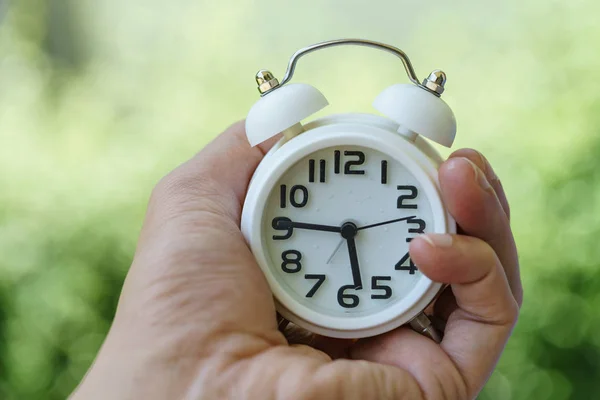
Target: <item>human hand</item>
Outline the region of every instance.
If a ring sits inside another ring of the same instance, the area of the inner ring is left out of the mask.
[[[71,398],[76,399],[288,399],[334,399],[397,398],[466,399],[475,397],[491,373],[517,320],[522,294],[516,249],[509,224],[509,208],[502,188],[486,160],[473,150],[458,150],[440,167],[439,176],[444,202],[461,227],[460,235],[423,235],[410,242],[411,257],[423,273],[434,280],[451,284],[434,306],[436,315],[447,322],[441,345],[404,327],[383,335],[354,342],[311,336],[311,345],[291,344],[278,329],[272,294],[239,230],[241,208],[250,177],[269,145],[251,148],[246,140],[241,122],[231,127],[192,159],[162,179],[152,194],[133,263],[126,279],[113,325],[92,367]]]

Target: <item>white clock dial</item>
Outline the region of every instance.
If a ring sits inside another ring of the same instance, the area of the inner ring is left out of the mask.
[[[358,146],[335,146],[317,151],[302,159],[289,168],[274,185],[268,197],[262,222],[262,232],[267,263],[277,284],[297,302],[320,314],[335,317],[358,317],[377,313],[397,303],[411,294],[421,279],[426,279],[412,263],[408,255],[408,245],[411,238],[428,231],[433,222],[431,206],[419,182],[398,159],[374,149]]]

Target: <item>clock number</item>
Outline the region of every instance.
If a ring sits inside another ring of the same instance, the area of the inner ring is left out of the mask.
[[[320,160],[319,161],[319,182],[324,183],[325,181],[326,164],[326,160],[322,159]],[[314,159],[310,159],[309,162],[309,182],[313,183],[314,181],[315,183],[315,166],[316,162]]]
[[[337,300],[340,306],[347,308],[356,308],[359,304],[359,297],[354,294],[346,294],[345,291],[349,289],[355,289],[355,285],[347,285],[340,287],[337,293]],[[345,300],[349,300],[349,302],[345,302]]]
[[[379,285],[377,281],[391,281],[391,276],[373,276],[371,281],[372,285],[372,290],[384,290],[384,294],[372,294],[370,299],[389,299],[392,295],[392,291],[391,287],[384,285]]]
[[[426,222],[422,220],[417,218],[412,218],[408,220],[407,219],[407,224],[410,225],[418,225],[418,227],[413,227],[408,229],[409,234],[410,233],[423,234],[425,230],[426,226]],[[405,242],[410,243],[413,239],[413,237],[407,237]]]
[[[289,197],[290,203],[293,207],[298,208],[302,208],[307,204],[309,197],[308,189],[302,185],[293,185],[290,191]],[[287,208],[287,185],[282,184],[280,187],[280,208]],[[300,195],[297,193],[300,192]]]
[[[287,250],[282,253],[282,259],[283,261],[281,265],[283,271],[287,273],[296,273],[300,271],[302,266],[301,265],[301,260],[302,256],[300,252],[296,250]],[[290,264],[295,266],[291,268],[287,266]],[[293,258],[290,256],[294,256]]]
[[[386,160],[382,160],[381,163],[381,184],[387,184],[387,172],[388,164]]]
[[[359,158],[356,160],[349,160],[345,162],[344,167],[344,174],[349,175],[365,175],[365,170],[352,169],[352,167],[357,166],[363,165],[365,161],[365,154],[361,151],[344,151],[344,156],[348,156],[353,157],[355,156]]]
[[[426,224],[424,220],[416,218],[411,218],[406,221],[408,225],[418,225],[418,228],[409,228],[407,232],[412,233],[423,234],[425,230],[426,226]]]
[[[364,175],[366,171],[357,169],[352,169],[352,167],[363,165],[365,161],[365,154],[361,151],[344,151],[344,156],[353,157],[358,157],[358,160],[347,160],[344,164],[344,174],[349,175]],[[341,152],[338,150],[334,150],[334,173],[339,175],[341,168]]]
[[[281,186],[280,184],[280,208],[286,208],[287,196],[287,186],[282,184]]]
[[[290,202],[293,206],[297,208],[301,208],[305,206],[307,204],[308,200],[308,189],[304,186],[300,185],[296,185],[291,188],[290,195]],[[302,193],[300,202],[296,201],[297,200],[297,196],[296,195],[299,191]]]
[[[273,235],[273,240],[284,240],[288,239],[292,236],[293,232],[293,228],[291,225],[287,227],[282,227],[280,223],[285,221],[286,222],[291,222],[291,219],[290,219],[286,217],[275,217],[272,222],[272,225],[273,229],[278,230],[283,230],[288,232],[284,235]]]
[[[411,200],[416,198],[418,194],[417,188],[413,186],[406,186],[398,185],[397,190],[405,191],[409,191],[411,194],[402,195],[398,196],[397,201],[397,209],[416,209],[418,208],[416,204],[404,204],[404,200]]]
[[[408,271],[409,271],[409,274],[413,275],[418,269],[412,261],[408,252],[400,259],[400,260],[395,266],[395,270]],[[409,264],[407,265],[403,265],[407,263]]]
[[[303,277],[308,280],[313,279],[317,279],[317,281],[315,284],[306,295],[307,298],[312,298],[314,295],[324,282],[326,278],[326,275],[322,274],[307,274]]]

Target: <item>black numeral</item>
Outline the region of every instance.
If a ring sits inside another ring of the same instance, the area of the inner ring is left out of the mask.
[[[405,222],[409,225],[416,225],[419,227],[413,227],[408,229],[409,234],[410,233],[415,233],[420,234],[424,233],[424,232],[426,228],[426,224],[424,220],[416,218],[410,218]]]
[[[304,186],[300,185],[296,185],[291,188],[290,195],[290,202],[293,206],[297,208],[301,208],[305,206],[307,204],[309,195],[308,194],[308,189]],[[298,195],[297,197],[298,192],[299,190],[301,194],[301,198],[299,202],[297,201]]]
[[[302,256],[300,252],[296,250],[287,250],[282,253],[282,259],[283,261],[281,265],[283,271],[287,273],[296,273],[300,271],[302,266],[301,265],[301,260]],[[290,264],[295,266],[291,268],[287,266]]]
[[[417,209],[417,204],[405,204],[404,201],[407,200],[411,200],[416,198],[418,194],[417,188],[413,186],[402,186],[397,186],[397,190],[405,191],[409,191],[411,194],[400,195],[397,199],[397,209]]]
[[[282,184],[281,186],[280,184],[280,208],[286,208],[287,192],[287,186]]]
[[[372,294],[370,299],[389,299],[392,295],[392,291],[391,287],[384,285],[379,285],[377,281],[391,281],[391,276],[373,276],[371,281],[372,285],[372,290],[384,290],[384,294]]]
[[[395,270],[408,271],[410,275],[415,274],[415,273],[418,269],[417,268],[410,257],[409,253],[407,252],[395,266]],[[407,263],[409,264],[407,265],[403,265]]]
[[[314,159],[310,159],[309,162],[309,182],[314,182],[315,168],[315,161]]]
[[[314,296],[314,295],[324,282],[326,278],[326,275],[322,274],[306,274],[304,279],[317,279],[317,281],[313,287],[311,289],[306,295],[307,298],[310,298]]]
[[[322,159],[320,160],[319,161],[319,182],[323,183],[325,182],[326,164],[326,160]],[[309,162],[309,182],[315,182],[315,166],[316,162],[314,159],[310,159]]]
[[[283,227],[281,226],[281,222],[291,222],[291,219],[290,219],[286,217],[275,217],[272,222],[272,225],[273,229],[278,230],[283,230],[288,232],[284,235],[273,235],[273,240],[283,240],[288,239],[292,236],[293,232],[293,228],[291,225],[287,227]]]
[[[417,218],[412,218],[406,221],[409,226],[412,225],[417,225],[417,227],[409,227],[408,232],[410,233],[423,234],[426,228],[426,224],[425,221]],[[409,237],[405,239],[407,243],[409,243],[414,239],[411,237]]]
[[[364,152],[360,151],[344,151],[344,157],[357,157],[357,159],[347,160],[344,164],[344,174],[349,175],[364,175],[366,171],[359,169],[353,168],[364,164],[365,160],[365,156]],[[341,168],[341,152],[338,150],[334,150],[334,173],[339,175]]]
[[[344,151],[344,156],[354,157],[355,156],[359,158],[356,160],[349,160],[345,162],[344,167],[344,174],[351,175],[364,175],[366,171],[357,169],[352,169],[352,167],[357,166],[363,165],[365,161],[365,154],[361,151]]]
[[[337,300],[340,306],[347,308],[356,308],[359,304],[359,297],[354,294],[346,294],[345,291],[349,289],[355,289],[354,285],[346,285],[339,288],[337,295]],[[344,301],[349,300],[349,303]]]
[[[301,185],[294,185],[291,189],[289,195],[290,204],[294,207],[299,208],[305,207],[308,202],[309,196],[308,190],[305,186]],[[287,185],[280,185],[280,208],[286,208],[287,204]]]
[[[387,184],[387,172],[388,164],[386,160],[382,160],[381,163],[381,184]]]

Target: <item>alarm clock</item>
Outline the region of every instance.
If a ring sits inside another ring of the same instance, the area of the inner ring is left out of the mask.
[[[409,59],[402,50],[382,43],[358,39],[342,39],[318,43],[297,51],[290,60],[284,77],[280,82],[270,71],[260,70],[256,77],[261,98],[251,109],[246,120],[246,135],[252,147],[280,133],[282,138],[266,155],[255,171],[248,188],[241,219],[241,230],[267,280],[280,315],[287,320],[314,333],[337,338],[360,338],[381,334],[406,324],[438,342],[441,338],[424,312],[443,288],[443,284],[427,278],[412,261],[408,250],[410,241],[422,233],[456,233],[456,224],[442,202],[437,174],[442,159],[430,142],[450,147],[456,135],[456,122],[452,111],[441,98],[446,81],[445,73],[437,69],[420,83]],[[374,101],[373,107],[383,115],[350,113],[330,116],[307,122],[307,118],[328,105],[326,98],[314,87],[304,83],[290,83],[299,58],[314,51],[340,45],[361,45],[386,51],[400,58],[411,83],[398,83],[384,90]]]

